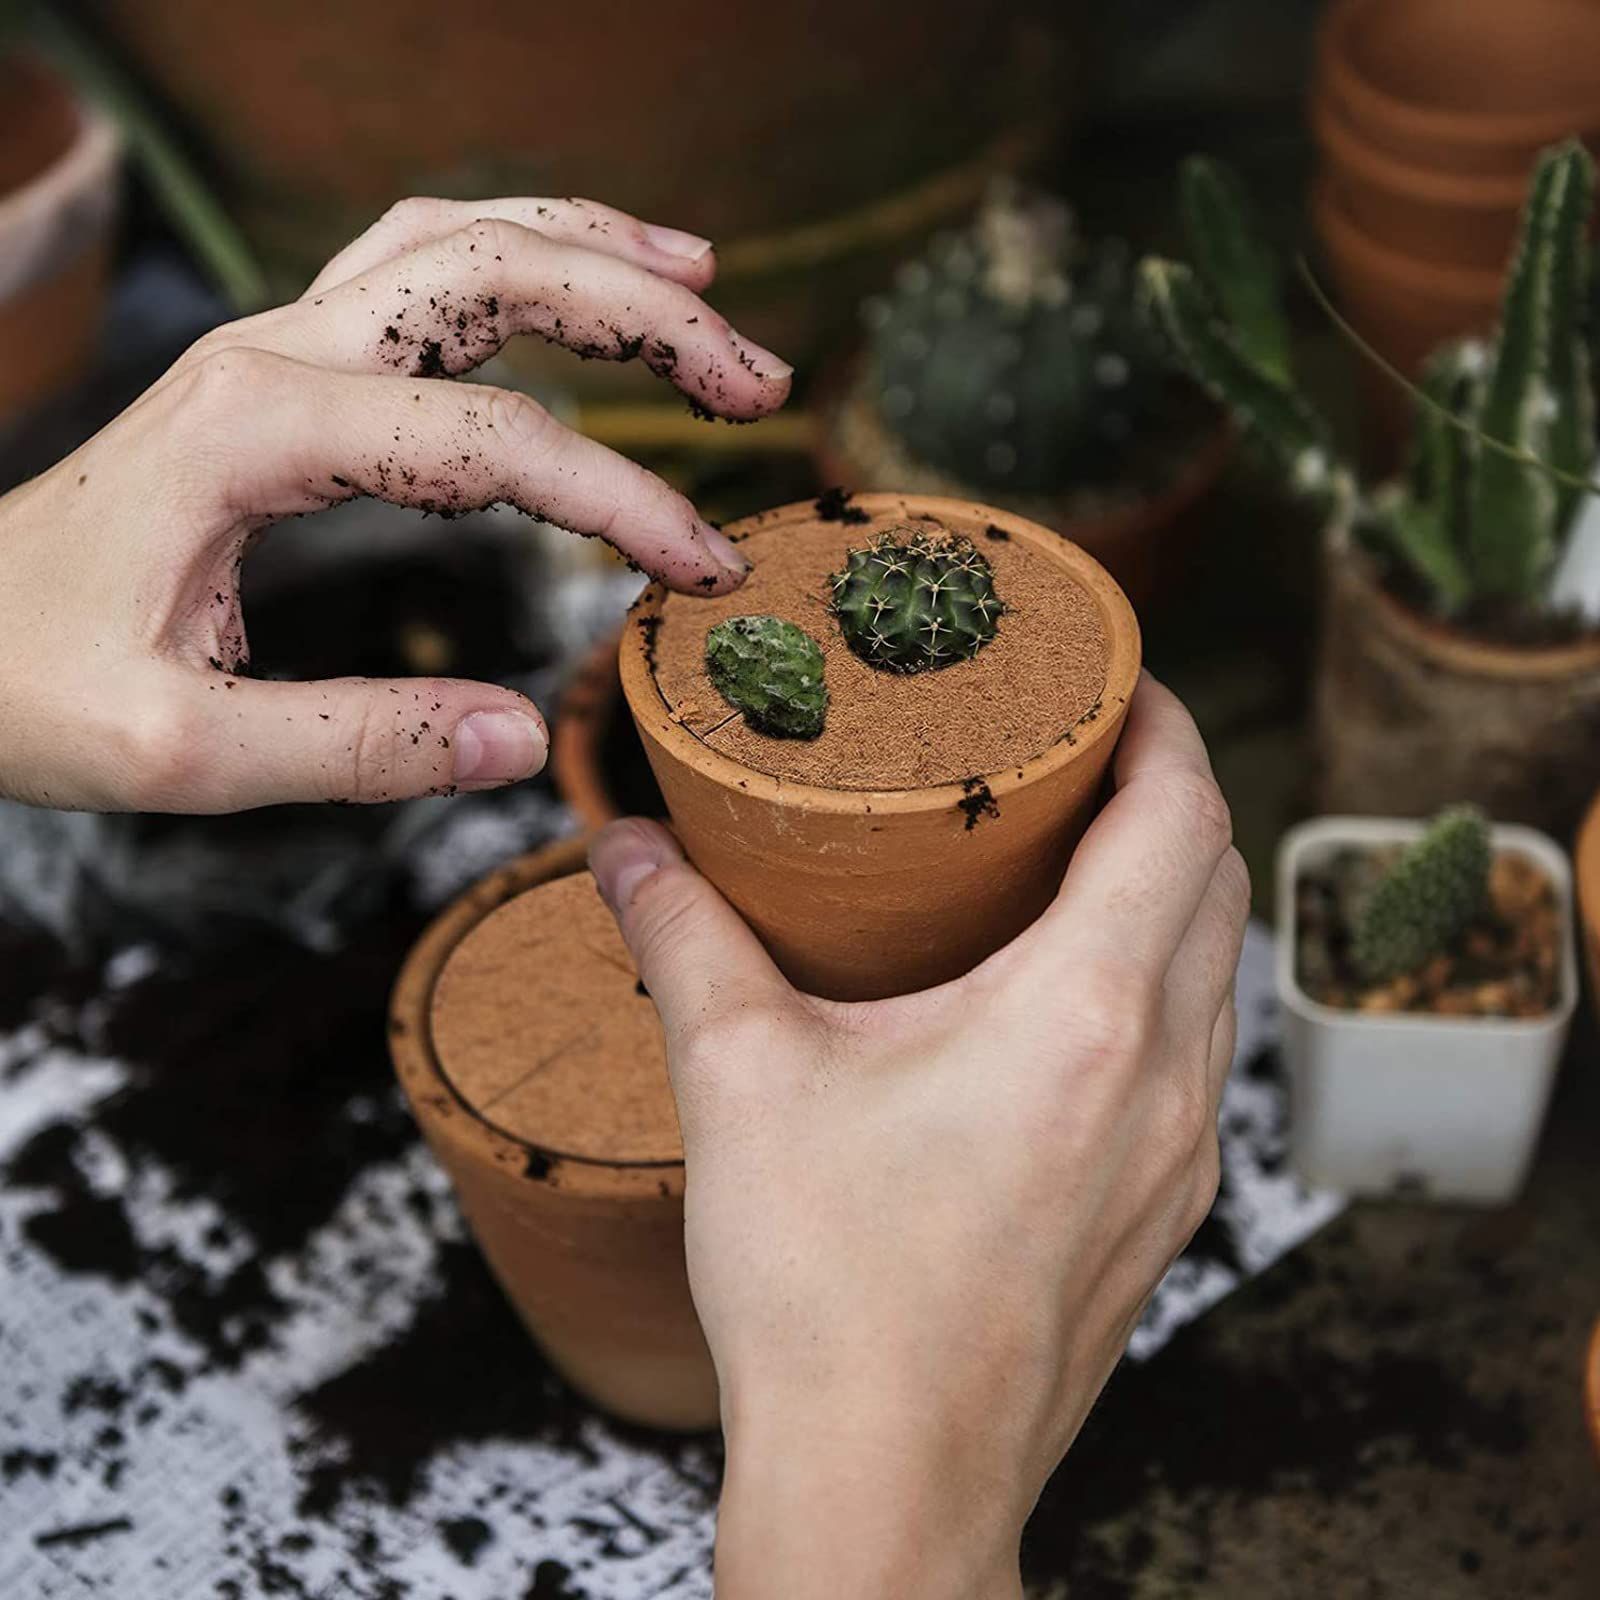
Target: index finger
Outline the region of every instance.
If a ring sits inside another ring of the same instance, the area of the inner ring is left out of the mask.
[[[1045,962],[1056,978],[1073,963],[1129,969],[1146,982],[1160,984],[1233,838],[1231,820],[1197,727],[1178,698],[1145,672],[1133,697],[1113,768],[1115,792],[1079,843],[1057,897],[1038,922],[1021,937],[1030,958]]]

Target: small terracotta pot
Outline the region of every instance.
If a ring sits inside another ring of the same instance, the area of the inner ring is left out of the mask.
[[[924,514],[975,540],[994,524],[1083,587],[1099,609],[1110,651],[1099,713],[1077,731],[1019,766],[960,783],[897,791],[844,791],[775,779],[710,748],[673,717],[655,682],[652,631],[666,596],[658,584],[645,592],[621,643],[622,686],[679,837],[692,860],[753,926],[790,979],[809,992],[839,999],[870,999],[917,990],[962,975],[1036,919],[1056,891],[1073,848],[1089,821],[1140,670],[1140,633],[1129,601],[1097,561],[1052,531],[995,507],[935,497],[874,494],[857,497],[853,505],[881,526]],[[812,504],[800,502],[731,527],[757,561],[763,548],[838,529],[819,521]],[[977,794],[994,804],[981,811]]]
[[[1332,202],[1375,244],[1416,261],[1450,267],[1503,272],[1514,247],[1530,176],[1473,175],[1415,167],[1399,160],[1361,136],[1326,95],[1314,98],[1310,111],[1313,132],[1325,161],[1325,174]]]
[[[1197,436],[1191,452],[1164,488],[1151,495],[1089,515],[1062,501],[1035,495],[1014,497],[1008,508],[1071,540],[1102,564],[1142,615],[1180,581],[1185,559],[1206,532],[1205,509],[1234,454],[1238,435],[1227,418],[1219,418],[1215,426]],[[886,478],[914,491],[962,497],[966,487],[942,472],[914,460],[864,401],[858,361],[823,384],[817,406],[823,420],[817,431],[816,462],[821,481],[859,494],[879,487]]]
[[[1318,809],[1334,813],[1380,812],[1397,816],[1427,816],[1454,802],[1474,801],[1498,821],[1526,824],[1567,840],[1595,791],[1595,729],[1600,726],[1600,637],[1552,647],[1521,648],[1483,641],[1418,615],[1389,595],[1345,528],[1335,526],[1327,533],[1325,607],[1315,689],[1315,717],[1321,770]]]
[[[1597,1321],[1590,1340],[1585,1367],[1585,1414],[1596,1451],[1600,1455],[1600,1321]]]
[[[1372,145],[1410,166],[1477,177],[1524,177],[1540,149],[1574,134],[1592,143],[1600,132],[1600,7],[1571,0],[1523,0],[1513,7],[1500,0],[1345,0],[1328,11],[1318,40],[1317,89],[1340,107],[1355,130]]]
[[[586,829],[593,832],[624,815],[665,816],[665,807],[634,725],[623,703],[618,662],[620,628],[604,636],[584,658],[563,692],[552,729],[550,769],[556,791]]]
[[[99,334],[116,197],[118,142],[108,122],[84,110],[55,70],[29,56],[0,57],[0,351],[0,422],[23,411],[67,386],[82,369]]]
[[[717,1383],[690,1296],[683,1246],[684,1168],[658,1022],[585,868],[585,844],[579,839],[521,858],[493,874],[448,908],[421,937],[401,971],[392,1001],[389,1039],[397,1073],[422,1132],[451,1179],[463,1212],[495,1276],[550,1361],[579,1389],[620,1418],[647,1426],[686,1430],[713,1427],[718,1420]]]

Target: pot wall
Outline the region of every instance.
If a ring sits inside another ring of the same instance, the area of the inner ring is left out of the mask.
[[[620,657],[623,688],[676,830],[691,860],[751,924],[790,979],[806,991],[837,999],[870,999],[919,990],[964,974],[1034,921],[1052,898],[1093,811],[1140,669],[1140,634],[1131,607],[1108,574],[1085,553],[1045,528],[991,507],[927,496],[867,495],[853,502],[874,518],[903,519],[913,507],[980,541],[984,527],[995,523],[1076,578],[1099,602],[1112,654],[1100,714],[1075,735],[1017,769],[987,776],[987,798],[960,785],[896,792],[831,791],[773,779],[710,750],[672,718],[655,685],[645,628],[626,628]],[[790,506],[732,527],[731,534],[783,532],[815,520],[809,503]],[[664,597],[658,586],[647,591],[631,621],[654,616]]]
[[[715,1427],[719,1416],[716,1377],[690,1296],[683,1242],[683,1164],[629,1166],[549,1158],[491,1127],[459,1100],[434,1056],[429,1021],[434,983],[451,951],[481,919],[514,895],[585,868],[585,842],[578,839],[514,861],[460,898],[425,932],[399,975],[391,1011],[391,1050],[400,1081],[421,1130],[451,1181],[474,1238],[514,1308],[555,1367],[602,1408],[630,1422],[669,1430]]]
[[[1496,819],[1527,824],[1569,839],[1594,791],[1600,736],[1600,640],[1550,650],[1490,647],[1416,617],[1386,594],[1345,530],[1334,528],[1326,539],[1323,619],[1314,695],[1319,777],[1317,807],[1328,812],[1428,816],[1450,803],[1472,801]]]
[[[1344,846],[1411,842],[1426,824],[1374,818],[1325,817],[1290,831],[1280,846],[1277,870],[1277,986],[1284,1013],[1284,1047],[1291,1087],[1291,1157],[1304,1182],[1359,1194],[1504,1204],[1520,1190],[1534,1153],[1576,1002],[1577,975],[1572,946],[1572,875],[1564,853],[1548,837],[1525,828],[1495,826],[1493,844],[1535,858],[1555,883],[1564,925],[1560,1001],[1549,1017],[1530,1021],[1400,1015],[1369,1016],[1325,1008],[1304,994],[1295,978],[1295,887],[1300,874]]]

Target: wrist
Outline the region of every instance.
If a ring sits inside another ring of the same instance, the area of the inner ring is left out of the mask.
[[[825,1407],[810,1396],[793,1405],[763,1404],[751,1410],[731,1407],[727,1425],[727,1465],[719,1513],[715,1588],[719,1600],[821,1600],[843,1593],[886,1600],[1021,1600],[1018,1551],[1026,1506],[1019,1508],[1011,1473],[988,1473],[981,1464],[992,1452],[967,1448],[960,1429],[934,1423],[925,1409],[895,1407],[876,1395],[865,1403],[843,1400]]]

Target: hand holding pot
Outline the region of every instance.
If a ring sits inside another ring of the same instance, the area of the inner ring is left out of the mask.
[[[738,585],[747,568],[732,546],[656,476],[564,428],[525,395],[440,381],[483,363],[514,333],[535,332],[591,358],[643,360],[702,409],[736,419],[758,418],[786,399],[789,367],[741,338],[698,297],[716,271],[709,242],[584,201],[511,199],[486,202],[404,201],[333,260],[298,302],[220,328],[204,338],[123,415],[55,468],[0,500],[0,796],[66,808],[223,811],[297,800],[380,801],[516,781],[543,765],[547,736],[536,709],[509,689],[449,679],[272,683],[235,676],[248,654],[237,572],[248,542],[273,520],[364,494],[448,515],[501,501],[608,542],[674,588],[714,595]]]
[[[1209,1210],[1219,1177],[1216,1111],[1234,1044],[1233,981],[1248,908],[1248,879],[1196,728],[1175,697],[1146,677],[1133,700],[1116,764],[1116,793],[1079,845],[1059,894],[1040,921],[965,978],[919,995],[858,1005],[819,1001],[793,990],[746,927],[656,824],[626,820],[598,836],[590,860],[664,1023],[687,1161],[686,1227],[691,1287],[717,1367],[729,1454],[718,1547],[718,1596],[1017,1594],[1021,1526],[1123,1349],[1154,1284]]]

